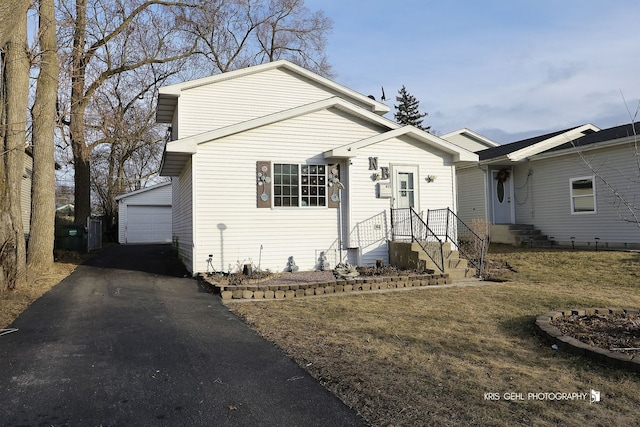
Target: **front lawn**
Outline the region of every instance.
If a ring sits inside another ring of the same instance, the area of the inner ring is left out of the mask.
[[[403,291],[256,303],[228,303],[229,307],[263,335],[274,342],[349,405],[353,407],[374,426],[460,425],[502,426],[533,425],[539,426],[574,425],[635,425],[640,417],[640,375],[631,372],[614,369],[583,358],[556,351],[534,333],[535,316],[552,310],[580,307],[623,307],[640,308],[640,254],[631,252],[579,251],[559,249],[520,249],[504,246],[493,246],[488,257],[495,265],[509,264],[516,271],[500,270],[497,278],[507,281],[478,286],[446,288],[420,288]],[[601,402],[590,404],[588,399],[550,400],[564,396],[556,393],[588,393],[592,390],[601,392]]]

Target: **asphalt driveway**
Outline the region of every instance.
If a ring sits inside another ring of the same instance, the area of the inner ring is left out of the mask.
[[[203,291],[174,258],[168,245],[114,246],[106,248],[29,307],[10,327],[18,331],[0,336],[0,407],[0,425],[141,426],[364,426],[365,422],[270,343],[260,337],[227,310],[217,298]]]

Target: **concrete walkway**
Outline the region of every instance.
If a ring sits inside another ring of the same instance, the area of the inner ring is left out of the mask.
[[[218,299],[199,288],[196,281],[189,278],[167,245],[113,246],[106,248],[33,304],[9,327],[17,331],[0,336],[0,404],[3,408],[0,425],[139,426],[365,426],[363,420],[270,343],[260,337],[227,310]]]

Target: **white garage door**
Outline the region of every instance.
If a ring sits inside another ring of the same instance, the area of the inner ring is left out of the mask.
[[[126,243],[170,243],[172,234],[172,211],[170,206],[137,206],[129,205],[127,208]]]

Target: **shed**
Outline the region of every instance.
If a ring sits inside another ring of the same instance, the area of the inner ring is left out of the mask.
[[[171,182],[166,182],[115,197],[119,204],[118,224],[118,240],[120,244],[163,243],[170,243],[172,236],[172,197]]]

